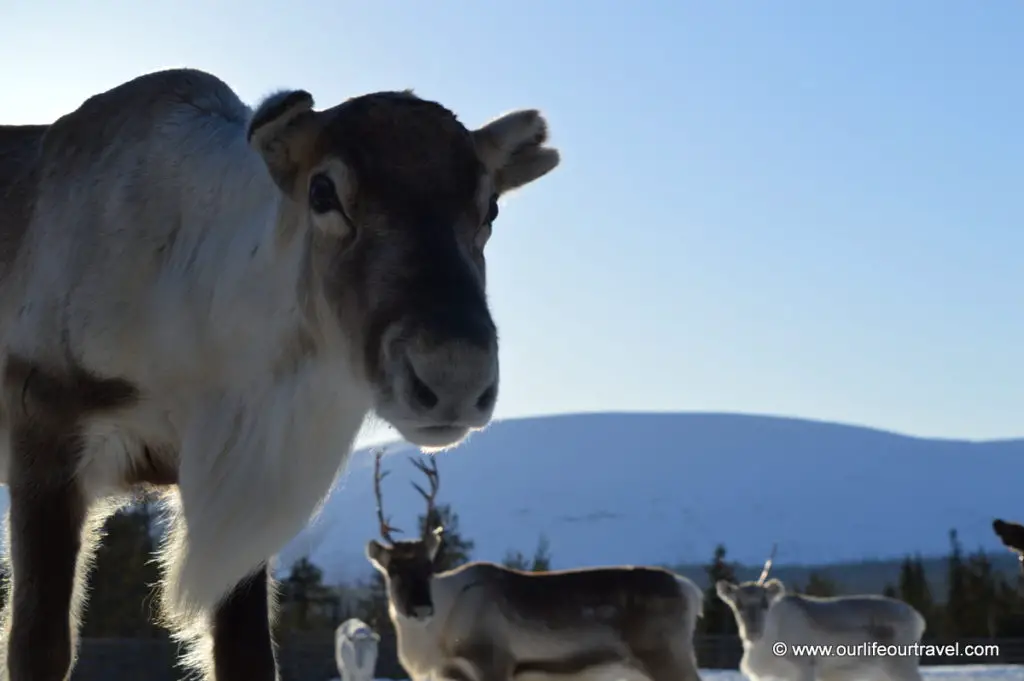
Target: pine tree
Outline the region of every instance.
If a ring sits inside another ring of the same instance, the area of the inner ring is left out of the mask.
[[[906,556],[900,566],[899,585],[899,598],[919,611],[925,618],[929,631],[935,626],[935,605],[921,556],[917,553],[913,558]]]
[[[808,577],[808,581],[802,592],[807,595],[822,597],[836,596],[839,590],[837,584],[832,580],[823,574],[813,570]]]
[[[551,570],[551,558],[549,550],[549,541],[543,533],[539,539],[537,547],[532,558],[528,560],[523,553],[519,550],[507,552],[502,562],[504,566],[514,569],[525,571],[538,572],[542,572]]]
[[[964,564],[961,547],[956,530],[952,528],[949,533],[951,550],[947,563],[947,576],[948,590],[944,614],[943,633],[947,639],[951,640],[960,637],[970,616],[970,606],[966,575],[967,570]]]
[[[443,572],[459,566],[469,561],[475,544],[472,540],[467,539],[461,535],[459,527],[459,516],[447,503],[433,507],[429,513],[430,518],[425,514],[420,515],[418,519],[418,526],[422,537],[428,531],[440,526],[444,528],[441,545],[434,563],[435,572]]]
[[[102,540],[96,551],[94,567],[88,579],[89,592],[81,635],[92,637],[160,637],[164,633],[152,622],[156,594],[155,587],[160,577],[157,565],[153,561],[154,544],[150,506],[144,502],[123,508],[108,518],[104,524]]]
[[[529,561],[523,553],[519,550],[508,550],[505,555],[502,561],[502,565],[511,569],[523,571],[529,571]]]
[[[542,572],[551,570],[551,566],[550,543],[546,535],[542,534],[538,541],[538,545],[534,553],[530,570],[533,572]]]
[[[292,565],[289,575],[279,583],[280,605],[278,620],[278,629],[282,631],[293,630],[307,631],[331,626],[335,617],[335,613],[340,610],[337,595],[323,584],[323,571],[306,557],[302,557]]]
[[[737,633],[735,618],[729,606],[725,604],[717,594],[716,583],[720,580],[736,583],[735,568],[725,561],[726,547],[720,543],[715,550],[712,563],[705,568],[710,584],[705,595],[704,612],[704,617],[697,622],[702,633],[711,634],[733,634]]]
[[[990,561],[983,551],[979,550],[968,557],[966,568],[965,581],[969,609],[968,630],[961,633],[972,636],[985,636],[994,637],[996,633],[997,610],[995,602],[997,586]]]

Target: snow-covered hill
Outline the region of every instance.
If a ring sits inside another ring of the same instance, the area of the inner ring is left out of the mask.
[[[464,534],[476,542],[474,557],[499,561],[510,547],[530,554],[543,532],[549,538],[556,567],[604,564],[706,562],[718,542],[725,542],[732,560],[753,564],[762,562],[773,541],[779,542],[779,563],[825,563],[909,554],[944,554],[948,548],[948,530],[955,526],[966,549],[1001,549],[989,526],[993,516],[1024,517],[1024,440],[981,442],[919,439],[865,428],[787,418],[725,414],[668,413],[598,413],[508,420],[495,423],[457,448],[439,454],[441,485],[438,501],[454,505]],[[372,455],[366,450],[356,452],[319,518],[293,541],[280,558],[284,564],[306,553],[323,568],[329,581],[349,580],[369,574],[362,547],[378,533],[372,493]],[[423,500],[408,483],[419,475],[406,458],[417,450],[404,444],[391,446],[384,465],[393,473],[384,481],[385,509],[396,526],[412,531]]]

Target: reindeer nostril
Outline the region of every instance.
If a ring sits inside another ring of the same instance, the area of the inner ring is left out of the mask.
[[[479,397],[476,403],[476,407],[481,411],[490,409],[494,406],[497,394],[497,382],[490,385]]]
[[[412,397],[419,405],[428,410],[433,408],[438,404],[439,399],[436,393],[418,377],[415,370],[410,363],[407,367],[411,381],[411,391]]]

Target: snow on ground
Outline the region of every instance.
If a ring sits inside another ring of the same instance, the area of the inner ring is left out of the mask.
[[[926,681],[1024,681],[1024,665],[963,665],[961,666],[939,666],[921,667],[922,675]],[[712,670],[700,669],[701,674],[704,681],[746,681],[745,677],[737,670]]]
[[[962,666],[938,666],[922,667],[921,671],[925,681],[1024,681],[1024,665],[964,665]],[[704,681],[746,681],[745,677],[737,670],[701,669],[700,672]],[[391,681],[386,679],[378,679],[375,681]]]
[[[1019,481],[1024,474],[1024,440],[981,442],[923,439],[842,424],[752,415],[684,413],[598,413],[501,420],[439,457],[441,503],[450,503],[459,515],[461,533],[475,542],[474,559],[500,561],[510,548],[531,555],[542,533],[548,537],[556,567],[628,564],[704,564],[720,541],[727,545],[730,560],[760,566],[774,541],[780,545],[779,563],[812,565],[908,555],[947,555],[949,529],[955,527],[964,546],[1006,553],[991,529],[992,517],[1014,517],[1020,501]],[[280,553],[280,566],[308,554],[332,584],[371,576],[364,552],[367,540],[379,536],[372,482],[374,456],[366,449],[356,452],[318,518]],[[422,498],[409,485],[423,477],[405,458],[417,450],[403,443],[390,450],[383,465],[393,473],[384,485],[385,507],[397,526],[408,532],[423,508]],[[864,485],[872,488],[874,502],[863,504]],[[769,538],[759,518],[772,518]]]

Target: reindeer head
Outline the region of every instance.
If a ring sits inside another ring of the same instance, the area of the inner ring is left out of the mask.
[[[1024,526],[1018,523],[1005,521],[1001,519],[995,519],[992,524],[993,530],[1007,548],[1018,555],[1020,566],[1021,574],[1024,575]]]
[[[309,288],[306,313],[314,342],[332,342],[348,354],[355,374],[367,383],[376,411],[409,441],[423,447],[448,447],[489,422],[498,396],[498,339],[486,297],[484,249],[498,214],[498,198],[545,175],[559,164],[559,152],[543,145],[547,138],[547,121],[535,110],[515,111],[470,131],[445,107],[407,92],[382,92],[356,97],[329,109],[314,112],[311,94],[298,90],[278,93],[265,99],[252,116],[248,132],[250,143],[262,156],[284,199],[280,241],[304,240],[306,252],[302,285]]]
[[[767,579],[773,562],[777,547],[773,545],[772,551],[758,580],[734,584],[725,580],[719,580],[716,584],[716,590],[720,598],[733,610],[741,636],[746,640],[755,641],[763,635],[766,614],[773,603],[785,593],[785,588],[781,581],[774,579]]]
[[[383,452],[377,451],[375,455],[375,470],[374,483],[381,537],[388,545],[372,540],[368,541],[366,554],[369,561],[383,576],[387,585],[389,602],[401,616],[426,623],[433,617],[434,607],[430,584],[434,573],[434,562],[441,545],[443,528],[439,526],[425,532],[421,538],[409,540],[393,540],[391,533],[402,531],[391,526],[384,516],[380,482],[388,473],[381,473],[380,464]],[[439,485],[439,478],[435,459],[431,459],[432,464],[428,465],[421,460],[411,459],[414,465],[427,476],[430,487],[429,493],[418,485],[412,484],[427,502],[426,516],[428,523],[433,514],[434,502]]]

